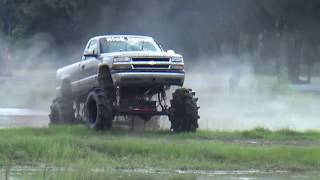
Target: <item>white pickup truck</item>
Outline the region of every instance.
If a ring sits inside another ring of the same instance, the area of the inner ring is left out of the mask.
[[[153,38],[145,36],[119,35],[109,35],[107,36],[98,36],[89,40],[85,48],[81,61],[62,68],[57,71],[57,83],[58,96],[53,102],[51,106],[50,120],[52,124],[59,123],[71,123],[81,119],[85,120],[91,128],[97,129],[102,129],[111,128],[114,116],[138,116],[145,120],[149,120],[152,116],[161,115],[168,115],[172,125],[171,129],[176,132],[185,131],[195,131],[198,127],[198,114],[197,99],[194,92],[189,89],[182,88],[178,88],[173,95],[170,108],[167,106],[166,93],[172,86],[182,87],[184,82],[185,74],[183,57],[171,50],[165,52],[162,48]]]

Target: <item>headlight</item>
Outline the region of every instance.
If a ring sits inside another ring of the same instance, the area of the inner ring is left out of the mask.
[[[117,57],[113,59],[113,63],[125,62],[129,62],[132,60],[128,57]]]
[[[172,57],[171,60],[171,62],[176,63],[182,63],[183,62],[183,58],[181,57]]]
[[[171,69],[178,70],[184,70],[184,65],[182,64],[180,65],[171,65]]]
[[[132,65],[128,64],[113,64],[112,67],[113,69],[118,70],[128,69],[132,69]]]

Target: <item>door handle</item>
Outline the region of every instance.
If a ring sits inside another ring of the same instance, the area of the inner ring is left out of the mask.
[[[82,65],[81,68],[84,69],[85,69],[85,65]]]

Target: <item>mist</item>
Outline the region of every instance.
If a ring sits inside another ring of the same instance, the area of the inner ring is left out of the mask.
[[[289,88],[289,83],[279,84],[276,74],[277,62],[286,62],[286,54],[291,54],[282,45],[293,37],[292,32],[288,30],[280,37],[278,32],[273,32],[276,25],[262,10],[266,2],[255,3],[251,0],[235,1],[204,0],[197,2],[188,0],[164,1],[155,0],[147,1],[137,0],[139,1],[124,1],[120,3],[112,0],[107,3],[96,1],[74,13],[70,22],[72,28],[66,30],[61,28],[56,34],[45,32],[37,31],[20,42],[15,44],[0,38],[0,48],[3,49],[8,46],[14,49],[12,55],[12,61],[8,67],[15,77],[7,81],[2,81],[1,93],[2,100],[0,106],[39,109],[48,113],[50,103],[55,95],[55,71],[59,68],[80,61],[83,49],[88,39],[96,35],[113,34],[131,34],[152,36],[162,45],[165,50],[172,49],[183,55],[186,65],[186,78],[185,87],[195,89],[199,98],[201,118],[199,122],[201,129],[225,129],[229,130],[248,129],[260,126],[272,129],[290,128],[300,130],[320,128],[320,122],[316,120],[320,115],[315,108],[320,104],[313,98],[318,95],[300,93]]]
[[[239,63],[236,57],[226,55],[221,57],[213,57],[216,59],[223,60],[228,63],[224,65],[213,63],[211,64],[201,63],[187,71],[185,86],[191,88],[196,91],[199,98],[200,114],[201,118],[199,124],[201,129],[238,130],[251,129],[257,127],[262,127],[275,130],[280,129],[289,129],[302,130],[319,129],[320,125],[318,118],[320,114],[317,108],[320,104],[320,102],[315,100],[320,95],[311,93],[301,92],[293,88],[288,84],[279,84],[277,77],[268,75],[269,76],[255,75],[252,64],[247,62]],[[235,77],[237,82],[231,82]]]

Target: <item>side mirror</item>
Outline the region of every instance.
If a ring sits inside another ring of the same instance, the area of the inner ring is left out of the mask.
[[[97,55],[96,51],[94,50],[85,50],[84,52],[84,56],[87,57],[96,57]]]
[[[175,54],[175,51],[173,50],[167,50],[167,53],[171,54]]]

